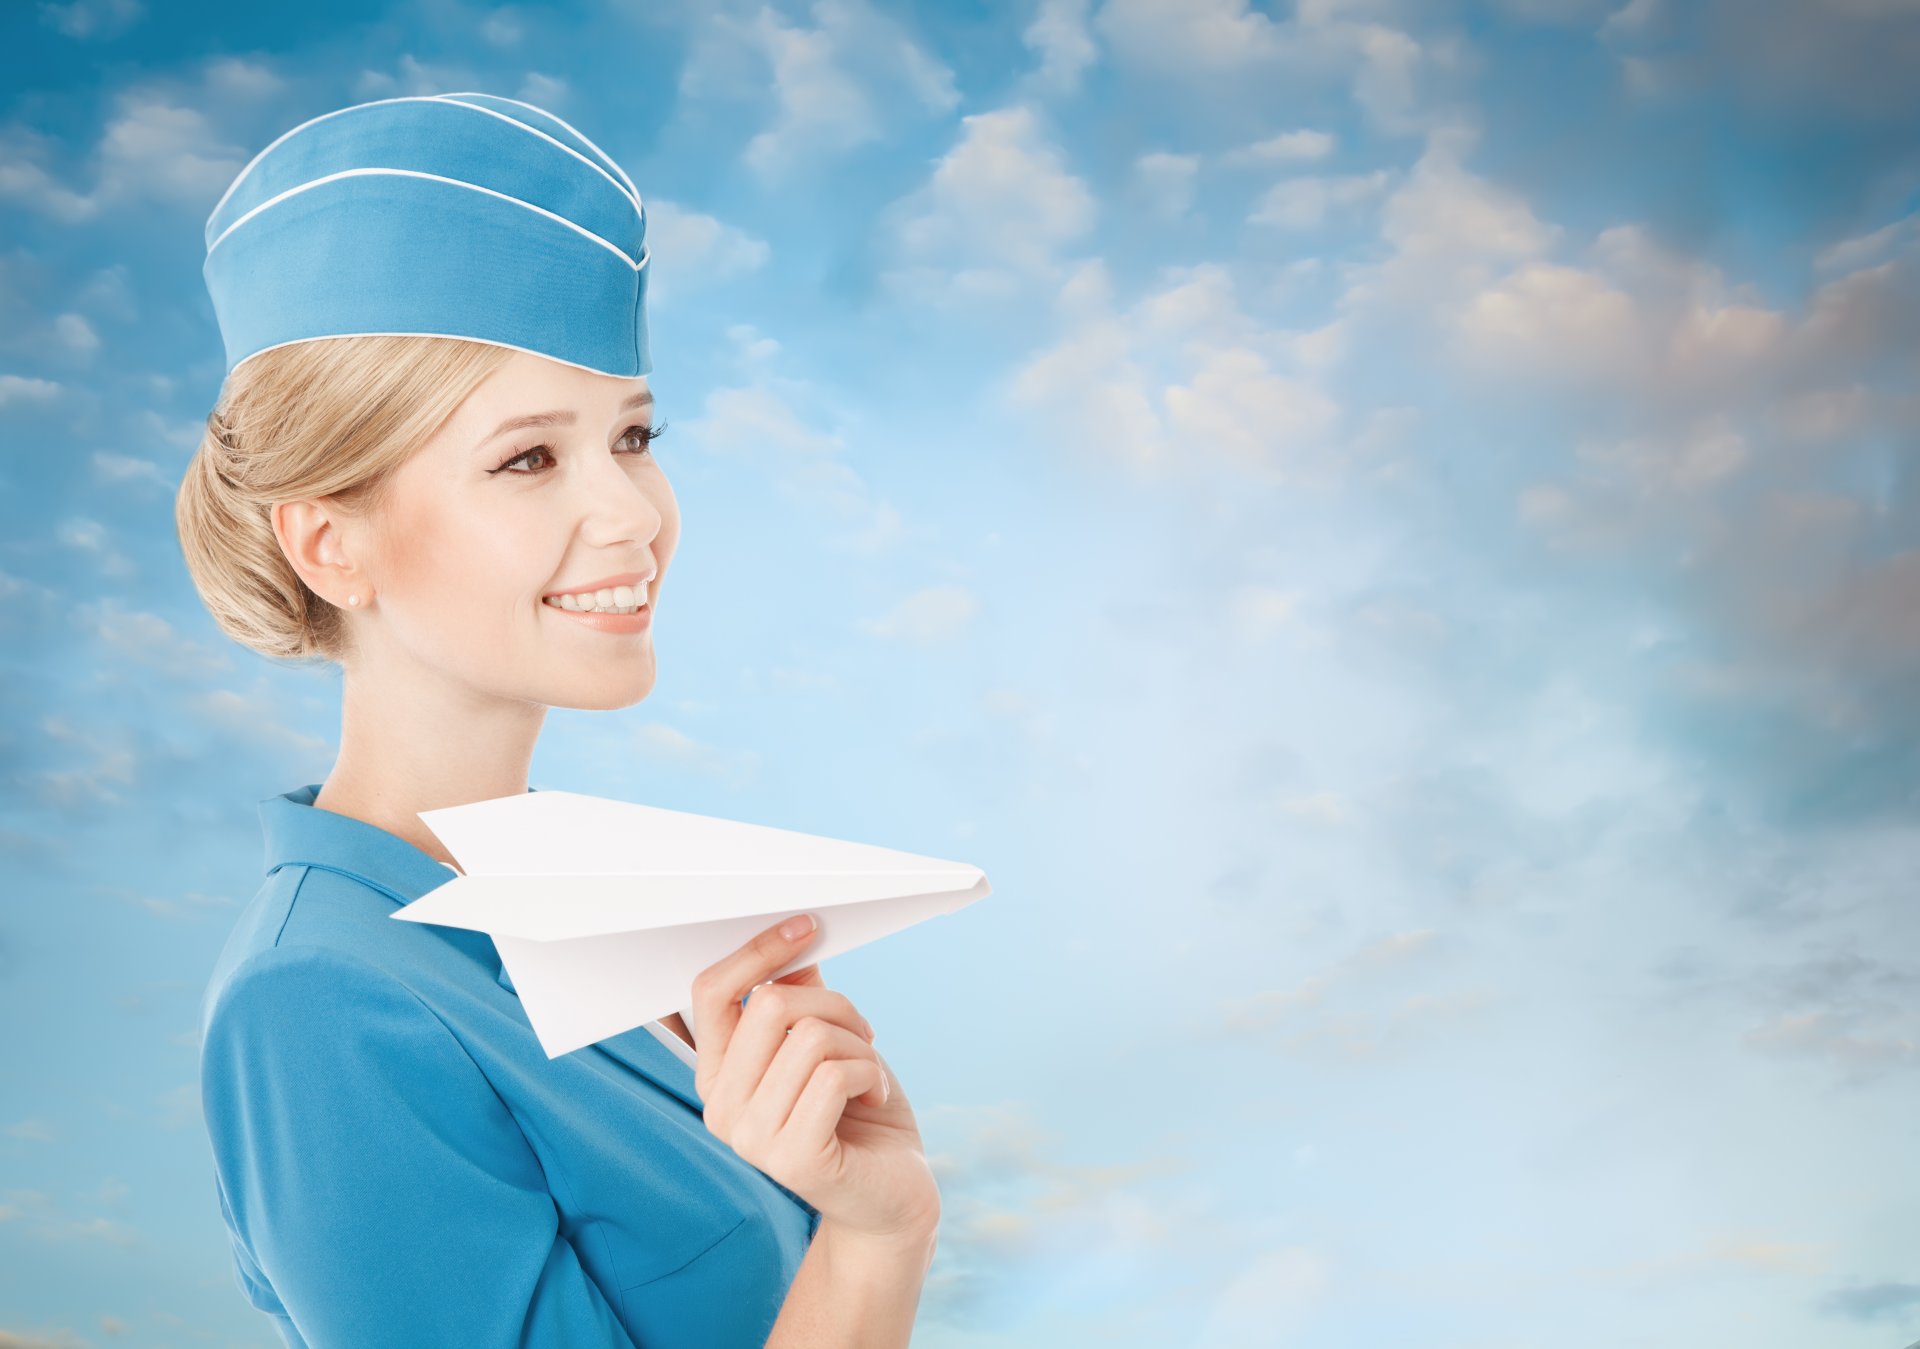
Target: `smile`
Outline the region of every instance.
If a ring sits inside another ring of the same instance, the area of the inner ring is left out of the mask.
[[[646,591],[640,587],[619,586],[594,592],[543,597],[543,604],[571,612],[589,612],[630,614],[646,606]]]

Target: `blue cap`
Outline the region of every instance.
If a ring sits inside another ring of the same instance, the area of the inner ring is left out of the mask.
[[[560,118],[516,99],[470,92],[382,99],[323,114],[286,131],[243,168],[207,219],[205,277],[226,349],[228,374],[251,355],[293,342],[351,334],[427,334],[455,336],[524,350],[593,371],[632,377],[651,371],[645,307],[647,257],[644,205],[630,179],[604,152]]]

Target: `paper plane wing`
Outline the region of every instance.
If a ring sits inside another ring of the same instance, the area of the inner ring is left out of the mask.
[[[549,1058],[689,1007],[694,976],[765,928],[794,913],[813,912],[820,926],[814,940],[770,978],[844,952],[984,897],[992,888],[979,867],[864,844],[570,792],[545,790],[419,813],[466,872],[393,913],[395,918],[488,932]]]

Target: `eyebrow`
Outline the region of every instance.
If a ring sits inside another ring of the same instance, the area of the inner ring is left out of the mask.
[[[522,416],[507,419],[480,443],[487,444],[511,431],[533,427],[562,426],[575,424],[577,417],[570,409]],[[616,408],[616,413],[654,404],[655,399],[651,391],[647,390],[630,396]]]

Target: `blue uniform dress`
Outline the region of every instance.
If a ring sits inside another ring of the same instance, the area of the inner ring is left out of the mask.
[[[741,1158],[705,1128],[688,1049],[656,1022],[550,1060],[541,1048],[486,934],[390,919],[394,910],[453,878],[454,870],[387,830],[314,806],[318,783],[261,802],[268,876],[226,942],[202,1004],[201,1090],[219,1197],[241,1288],[293,1349],[580,1348],[729,1349],[763,1346],[820,1219],[816,1209]]]

